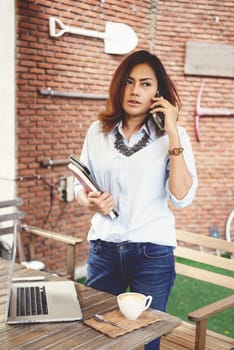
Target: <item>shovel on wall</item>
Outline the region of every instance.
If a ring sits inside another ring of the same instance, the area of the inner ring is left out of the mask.
[[[125,54],[132,50],[136,47],[138,40],[137,36],[133,29],[127,25],[122,23],[106,22],[105,32],[101,32],[74,27],[69,26],[65,26],[62,21],[54,17],[49,17],[49,31],[51,37],[59,37],[66,33],[76,34],[86,36],[92,37],[104,40],[104,52],[110,54]]]

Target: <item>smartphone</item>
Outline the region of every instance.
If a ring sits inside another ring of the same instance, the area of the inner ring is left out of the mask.
[[[158,112],[156,113],[152,113],[152,118],[156,125],[158,126],[159,130],[163,131],[165,130],[164,127],[164,114],[162,112]],[[159,91],[158,93],[157,91],[156,97],[160,97]]]

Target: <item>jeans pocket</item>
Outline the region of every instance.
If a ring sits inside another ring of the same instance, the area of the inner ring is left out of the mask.
[[[154,259],[158,259],[167,258],[171,256],[173,256],[173,247],[159,245],[150,243],[146,243],[143,247],[143,252],[145,257],[147,258]]]
[[[90,248],[90,252],[94,253],[95,254],[99,254],[101,251],[102,247],[101,246],[101,242],[100,244],[99,240],[91,240],[89,243]]]

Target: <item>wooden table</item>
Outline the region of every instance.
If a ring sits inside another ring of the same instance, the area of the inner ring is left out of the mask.
[[[176,327],[182,323],[178,318],[164,313],[165,318],[161,321],[139,329],[113,339],[87,326],[81,321],[61,323],[32,324],[18,325],[7,325],[4,321],[4,304],[6,297],[6,288],[7,272],[2,259],[0,262],[0,304],[1,308],[0,315],[0,350],[34,350],[43,349],[66,350],[71,349],[94,350],[103,350],[107,349],[116,350],[127,350],[138,349],[147,343],[162,335],[169,333]],[[113,310],[117,308],[116,297],[110,294],[96,290],[77,283],[76,286],[83,314],[84,320],[96,313],[102,313]],[[20,265],[16,264],[14,276],[31,276],[41,274],[45,275],[48,280],[62,279],[49,273],[35,271],[25,268]]]

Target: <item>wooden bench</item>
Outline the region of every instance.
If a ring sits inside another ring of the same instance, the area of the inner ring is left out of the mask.
[[[35,246],[36,236],[38,236],[57,241],[61,242],[67,245],[67,278],[75,279],[74,278],[76,255],[76,246],[82,242],[82,239],[73,236],[51,231],[28,225],[21,225],[21,219],[25,216],[24,212],[20,211],[19,208],[23,203],[22,199],[17,198],[9,200],[0,201],[0,226],[0,234],[0,238],[7,235],[13,235],[14,229],[17,228],[17,246],[19,257],[20,263],[25,262],[26,258],[25,257],[24,249],[21,237],[21,234],[23,230],[28,233],[29,237],[29,261],[33,260],[35,256]]]
[[[33,260],[35,256],[35,250],[36,236],[38,236],[53,240],[64,243],[67,245],[67,273],[66,277],[71,279],[74,280],[75,276],[76,249],[77,244],[80,244],[82,241],[82,239],[73,236],[51,231],[28,225],[22,225],[22,229],[29,233],[29,254],[30,260]]]
[[[216,314],[234,306],[234,293],[230,296],[194,311],[191,311],[188,315],[188,319],[195,322],[196,326],[187,322],[183,322],[181,326],[177,327],[169,336],[162,337],[161,350],[183,350],[181,349],[209,350],[234,349],[234,340],[230,338],[211,331],[207,331],[206,326],[208,318]],[[234,272],[234,260],[222,256],[222,252],[234,254],[234,242],[229,242],[224,240],[197,234],[180,230],[177,230],[177,234],[178,246],[175,251],[176,257],[183,258],[221,268]],[[225,276],[221,273],[208,271],[198,267],[190,266],[181,262],[176,262],[176,270],[178,274],[204,281],[231,289],[234,289],[234,277]]]

